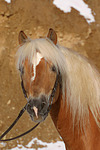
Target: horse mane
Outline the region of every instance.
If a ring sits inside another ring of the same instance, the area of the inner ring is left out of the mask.
[[[62,89],[64,104],[66,101],[68,108],[70,105],[70,108],[73,120],[73,124],[75,123],[76,115],[77,117],[77,123],[81,125],[83,127],[87,119],[88,122],[89,120],[89,110],[90,110],[95,119],[96,123],[100,127],[100,100],[100,75],[99,73],[93,65],[93,64],[88,61],[87,59],[76,52],[61,46],[59,44],[55,45],[48,38],[42,39],[29,40],[24,44],[20,47],[16,55],[18,60],[17,63],[17,68],[19,69],[20,65],[21,67],[27,57],[30,62],[31,65],[33,58],[36,59],[35,56],[36,56],[36,52],[39,51],[46,61],[50,61],[55,65],[56,69],[60,71],[62,78]]]

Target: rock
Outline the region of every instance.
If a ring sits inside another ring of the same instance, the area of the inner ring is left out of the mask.
[[[8,100],[7,104],[8,106],[11,102],[11,100]]]

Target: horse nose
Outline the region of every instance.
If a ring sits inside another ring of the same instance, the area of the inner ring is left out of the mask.
[[[31,101],[31,102],[33,106],[34,107],[35,107],[39,110],[37,111],[41,111],[45,106],[47,104],[46,97],[42,95],[40,98],[35,98],[32,100]]]
[[[45,113],[47,109],[48,105],[46,99],[46,97],[42,95],[40,98],[33,98],[29,99],[29,101],[27,106],[27,110],[31,117],[31,118],[35,116],[38,120],[38,118],[39,115],[43,116]]]

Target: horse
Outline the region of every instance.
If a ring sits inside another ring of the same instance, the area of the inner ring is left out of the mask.
[[[56,128],[63,140],[65,144],[66,149],[71,150],[95,150],[93,149],[100,150],[100,74],[90,60],[70,49],[62,46],[58,43],[57,38],[57,34],[51,27],[46,37],[32,40],[22,31],[20,31],[19,36],[19,48],[16,54],[17,62],[17,69],[19,70],[22,83],[22,87],[23,91],[28,103],[27,110],[32,120],[36,122],[44,121],[49,111],[52,119]]]

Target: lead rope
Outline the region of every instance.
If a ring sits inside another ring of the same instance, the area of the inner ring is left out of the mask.
[[[6,141],[10,141],[21,137],[32,131],[34,129],[40,124],[40,122],[38,123],[33,127],[29,130],[24,133],[22,133],[22,134],[12,138],[8,139],[6,139],[2,140],[3,137],[10,131],[20,118],[22,116],[26,109],[27,105],[27,103],[24,107],[23,109],[22,107],[22,109],[15,120],[11,125],[0,137],[0,141],[5,142]]]
[[[2,138],[10,131],[20,118],[22,116],[26,109],[27,105],[27,103],[25,106],[20,112],[18,116],[8,129],[0,136],[0,141],[3,142],[14,140],[23,136],[29,133],[37,127],[41,122],[38,123],[33,127],[27,131],[17,136],[12,138],[6,139],[3,140]],[[48,114],[51,108],[52,103],[51,103],[46,113],[47,113],[48,116]],[[52,96],[52,100],[53,102],[53,98]],[[46,116],[46,117],[47,117],[47,116]]]
[[[27,131],[23,133],[22,134],[12,138],[2,140],[0,136],[0,141],[4,142],[14,140],[23,136],[27,134],[36,128],[40,123],[41,122],[38,123],[33,127]]]

